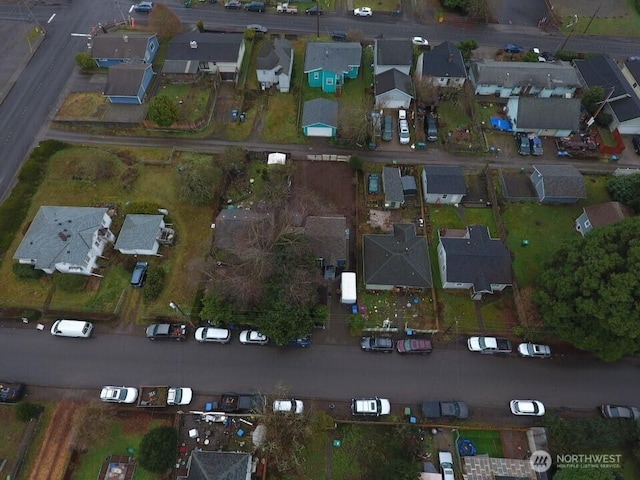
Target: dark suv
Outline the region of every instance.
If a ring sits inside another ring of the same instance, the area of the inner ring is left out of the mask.
[[[640,136],[634,136],[632,140],[632,142],[634,149],[635,153],[640,155]]]
[[[244,8],[246,11],[259,12],[264,12],[266,8],[264,3],[262,2],[253,1],[246,4],[245,4]]]
[[[332,40],[337,41],[347,41],[347,36],[346,32],[338,31],[334,31],[332,34]]]
[[[394,347],[394,343],[391,338],[383,337],[362,337],[361,342],[361,347],[363,351],[376,352],[381,352],[388,353],[392,352]]]

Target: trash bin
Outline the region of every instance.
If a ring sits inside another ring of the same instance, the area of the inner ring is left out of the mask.
[[[357,304],[353,304],[352,307],[352,314],[357,314],[358,312],[358,306]]]
[[[185,8],[190,8],[192,5],[192,0],[184,0],[184,4]]]
[[[529,240],[522,240],[521,245],[524,246],[528,246],[529,244]]]

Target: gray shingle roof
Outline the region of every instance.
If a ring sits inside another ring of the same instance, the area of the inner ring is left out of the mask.
[[[545,197],[566,198],[586,198],[586,189],[583,175],[572,165],[533,165],[534,170],[538,172],[542,177]]]
[[[619,202],[610,201],[586,207],[584,210],[593,228],[599,228],[617,222],[634,215],[633,209]]]
[[[110,67],[107,74],[107,80],[103,94],[107,96],[137,96],[146,70],[152,68],[152,64],[141,63],[137,64],[129,63],[125,63]]]
[[[271,70],[278,65],[284,69],[288,69],[293,51],[293,47],[290,41],[282,38],[277,38],[272,42],[265,42],[259,53],[256,62],[256,68],[262,70]]]
[[[394,68],[393,68],[375,76],[375,92],[376,96],[396,89],[404,93],[413,98],[413,84],[410,76]]]
[[[460,194],[467,195],[464,173],[461,167],[454,166],[445,166],[427,165],[423,167],[426,178],[425,194]]]
[[[322,98],[318,98],[313,100],[305,101],[303,109],[302,128],[319,124],[337,128],[338,124],[338,102]]]
[[[264,224],[268,218],[268,214],[253,210],[233,208],[235,209],[223,209],[216,218],[215,227],[215,234],[214,245],[220,249],[236,253],[238,245],[249,246],[251,239],[252,229],[257,227],[260,223]]]
[[[503,62],[487,59],[481,59],[472,63],[473,76],[476,85],[498,85],[506,87],[527,86],[534,86],[540,88],[552,88],[557,87],[580,88],[580,84],[576,70],[569,63],[560,61],[550,62]]]
[[[383,167],[382,180],[385,197],[385,201],[399,203],[404,203],[404,194],[401,179],[400,171],[398,167]]]
[[[354,66],[360,67],[362,50],[361,44],[356,42],[336,42],[332,43],[316,42],[312,42],[307,44],[304,68],[304,73],[322,69],[334,73],[341,73],[349,71]]]
[[[121,59],[144,58],[149,40],[157,35],[155,34],[108,34],[106,35],[99,35],[93,38],[91,50],[92,57],[96,59]]]
[[[36,259],[35,269],[53,269],[56,263],[67,263],[73,265],[79,265],[83,264],[92,247],[94,233],[101,227],[101,223],[106,212],[107,208],[42,206],[33,220],[13,257],[15,259]]]
[[[153,250],[163,223],[163,215],[130,214],[126,217],[114,246],[118,250]]]
[[[411,175],[407,175],[405,176],[401,176],[401,181],[404,195],[413,195],[417,194],[417,185],[415,177]]]
[[[412,66],[413,62],[413,49],[410,39],[376,39],[375,43],[376,57],[376,65],[381,66],[390,66],[394,65],[399,66]]]
[[[181,480],[245,480],[251,476],[251,455],[247,453],[233,452],[199,451],[195,450],[191,454],[189,465],[188,475],[184,477],[177,477]]]
[[[238,58],[239,50],[244,38],[244,34],[240,33],[206,33],[193,32],[187,33],[177,34],[171,41],[167,50],[166,60],[185,60],[215,62],[235,62]],[[190,41],[195,41],[198,48],[191,48]]]
[[[587,87],[602,86],[604,90],[605,97],[611,93],[611,89],[614,89],[608,103],[614,112],[618,120],[622,122],[640,117],[640,100],[629,83],[624,76],[617,63],[612,58],[607,55],[599,55],[587,60],[575,60],[574,63],[585,83]]]
[[[309,238],[312,250],[315,256],[325,260],[325,265],[338,266],[338,260],[347,260],[347,242],[346,233],[347,225],[345,216],[310,216],[306,218],[305,229],[305,233]]]
[[[578,131],[580,123],[581,103],[580,98],[546,98],[523,96],[518,97],[518,107],[516,123],[518,129],[553,129]]]
[[[446,281],[456,283],[473,283],[475,291],[487,291],[490,284],[511,284],[512,280],[511,269],[511,261],[509,252],[499,239],[490,238],[488,227],[480,225],[475,225],[468,228],[468,238],[462,237],[439,237],[446,253]]]
[[[415,224],[396,224],[393,228],[393,234],[376,234],[364,235],[364,243],[363,247],[365,284],[370,285],[382,285],[394,287],[428,288],[432,286],[432,280],[429,253],[426,238],[416,235]]]
[[[452,42],[443,42],[430,51],[423,54],[422,76],[450,78],[467,78],[466,69],[462,55],[459,49]]]

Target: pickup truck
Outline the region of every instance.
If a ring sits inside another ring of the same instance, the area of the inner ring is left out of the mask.
[[[297,7],[293,6],[291,6],[287,3],[278,3],[277,6],[277,12],[280,13],[285,13],[296,14],[299,12],[298,11]]]
[[[510,341],[506,338],[478,336],[480,337],[470,337],[467,342],[469,351],[485,354],[506,354],[512,352],[512,346]]]
[[[146,330],[146,337],[150,340],[154,341],[157,340],[171,340],[180,341],[185,340],[187,333],[187,326],[183,324],[175,324],[163,323],[161,324],[153,324],[148,326]]]
[[[468,408],[466,403],[457,401],[426,401],[422,403],[422,413],[424,418],[459,418],[463,419],[468,417]]]
[[[264,410],[265,402],[265,398],[258,394],[239,394],[231,392],[220,395],[222,396],[219,404],[221,412],[230,413],[243,413],[260,411]]]

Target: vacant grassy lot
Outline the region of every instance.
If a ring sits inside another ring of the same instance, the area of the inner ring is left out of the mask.
[[[0,459],[6,459],[7,463],[2,472],[6,475],[11,471],[18,457],[18,452],[16,446],[20,444],[27,424],[19,421],[15,417],[15,407],[11,405],[0,405],[0,437],[2,440],[0,443]]]
[[[62,120],[81,120],[85,119],[90,120],[101,120],[108,107],[109,102],[105,96],[97,92],[77,92],[75,93],[70,93],[66,98],[62,106],[57,113],[56,118]]]
[[[301,140],[301,136],[298,132],[298,103],[295,96],[289,93],[278,93],[269,97],[269,104],[265,120],[265,124],[263,132],[263,139],[268,142],[281,143],[299,143]]]
[[[206,115],[206,106],[210,96],[213,94],[213,85],[209,82],[203,81],[194,85],[169,84],[165,83],[160,86],[157,95],[165,95],[174,101],[178,108],[178,122],[187,122],[194,121]]]

